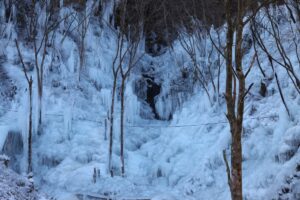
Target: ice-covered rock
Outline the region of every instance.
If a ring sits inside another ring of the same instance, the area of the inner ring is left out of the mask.
[[[19,131],[9,131],[8,133],[2,149],[1,152],[1,153],[5,154],[10,157],[10,159],[9,166],[17,172],[20,172],[20,160],[23,155],[24,147],[23,137],[21,132]]]
[[[298,150],[300,146],[300,126],[294,126],[286,131],[283,136],[283,141],[281,145],[280,144],[279,152],[276,156],[277,161],[282,162],[288,161],[289,160],[295,155]]]

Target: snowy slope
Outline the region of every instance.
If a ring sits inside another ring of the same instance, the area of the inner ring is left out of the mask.
[[[46,200],[46,197],[36,192],[33,185],[33,180],[22,176],[7,168],[1,160],[0,163],[0,199],[3,200]],[[0,154],[1,159],[5,157],[1,155]]]
[[[37,186],[42,191],[60,200],[77,199],[76,194],[98,194],[121,198],[140,197],[161,200],[189,199],[218,200],[230,199],[225,167],[221,153],[225,149],[230,158],[230,132],[225,115],[226,109],[225,100],[221,97],[211,105],[204,91],[198,87],[192,88],[191,91],[171,94],[174,81],[179,80],[181,73],[179,66],[184,65],[190,66],[191,62],[178,42],[174,43],[174,50],[157,57],[144,56],[128,81],[126,92],[126,115],[125,146],[126,178],[117,176],[120,167],[119,128],[119,101],[117,101],[113,156],[113,165],[116,169],[116,176],[112,179],[107,172],[108,150],[107,132],[105,128],[105,121],[110,104],[112,81],[111,67],[116,41],[113,33],[108,27],[101,29],[97,21],[92,21],[87,33],[86,44],[86,63],[81,82],[78,84],[78,46],[73,35],[68,35],[62,42],[63,34],[58,30],[55,35],[54,47],[50,49],[46,61],[43,106],[44,127],[42,136],[34,135],[34,170]],[[246,100],[243,145],[243,171],[245,198],[251,200],[279,199],[280,192],[283,199],[299,199],[300,155],[299,151],[300,131],[299,118],[300,96],[295,90],[284,69],[276,67],[292,116],[292,120],[287,115],[280,98],[272,70],[261,51],[261,61],[268,78],[263,78],[256,63],[247,80],[247,85],[255,84]],[[28,94],[25,80],[18,61],[17,52],[13,40],[16,36],[14,30],[10,29],[12,36],[0,40],[6,44],[6,48],[2,50],[7,59],[1,66],[17,87],[17,94],[11,104],[2,106],[4,114],[0,116],[0,148],[4,143],[7,132],[12,129],[21,130],[25,139],[27,135]],[[149,118],[144,120],[139,114],[151,115],[149,110],[137,96],[135,83],[141,76],[141,71],[155,68],[155,82],[162,85],[162,92],[156,98],[157,112],[166,118],[175,111],[171,121],[160,121]],[[33,61],[33,51],[22,43],[21,48],[27,63]],[[293,48],[288,46],[289,40],[283,40],[295,65],[298,65]],[[278,54],[266,32],[263,37],[268,43],[268,47],[274,55]],[[252,47],[244,59],[244,65],[249,67],[254,51]],[[262,97],[259,93],[261,80],[267,85],[267,97]],[[221,91],[224,91],[224,84],[225,71],[223,67],[221,75]],[[281,24],[283,32],[288,35],[288,22]],[[21,163],[24,172],[26,168],[26,154]],[[209,85],[209,92],[213,94],[213,88]],[[37,87],[34,83],[34,94]],[[300,75],[299,68],[295,68]],[[36,117],[37,110],[33,113]]]

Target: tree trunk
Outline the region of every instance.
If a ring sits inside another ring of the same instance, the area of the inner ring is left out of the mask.
[[[104,122],[105,126],[104,135],[104,139],[106,142],[107,138],[107,117]]]
[[[37,134],[40,135],[41,135],[42,116],[42,105],[43,87],[43,72],[44,62],[46,51],[46,46],[44,46],[43,58],[42,59],[41,65],[39,65],[38,54],[39,54],[36,45],[36,41],[34,41],[35,60],[36,70],[37,81],[38,105],[38,129]],[[45,41],[47,39],[47,35],[46,37]],[[43,45],[46,45],[46,41],[45,44]]]
[[[38,130],[37,134],[40,135],[42,134],[42,87],[40,84],[39,88],[38,101]]]
[[[39,99],[40,103],[39,108],[40,108],[39,117],[39,121],[40,119],[39,124],[41,129],[42,123],[42,112],[43,108],[42,108],[43,92],[43,83],[44,67],[44,63],[46,52],[46,47],[48,39],[48,35],[46,35],[45,40],[44,47],[43,58],[41,66],[40,83],[39,82],[40,86],[39,91],[40,91],[40,95]]]
[[[232,12],[233,4],[233,0],[227,0],[226,3],[227,22],[228,26],[227,34],[226,55],[226,93],[225,95],[227,107],[227,117],[230,125],[230,129],[232,138],[231,153],[231,167],[230,174],[228,174],[228,181],[231,193],[232,200],[243,200],[242,185],[242,140],[241,142],[243,125],[244,103],[244,99],[246,94],[245,87],[245,76],[243,72],[242,61],[243,55],[242,48],[243,30],[244,26],[243,21],[243,13],[244,9],[243,7],[242,0],[238,0],[238,7],[237,18],[233,20]],[[234,42],[233,43],[234,30],[236,30],[235,47],[235,70],[236,74],[233,73],[233,67],[232,50]],[[236,101],[236,81],[234,76],[237,76],[239,86],[237,102]],[[232,88],[233,82],[234,80],[234,88]]]
[[[123,76],[122,80],[121,91],[121,114],[120,131],[120,150],[121,168],[121,173],[124,178],[125,173],[124,154],[124,111],[125,93],[125,78]]]
[[[32,104],[32,85],[33,81],[31,76],[30,79],[27,74],[26,68],[24,63],[22,55],[18,44],[17,39],[15,39],[15,42],[19,57],[22,64],[24,74],[28,84],[29,94],[29,119],[28,136],[28,153],[27,158],[28,166],[27,170],[28,174],[32,172]]]
[[[35,52],[35,60],[36,68],[37,84],[38,101],[38,130],[39,128],[42,122],[42,107],[41,109],[42,103],[42,84],[41,77],[41,73],[40,69],[41,70],[38,63],[38,53],[39,52]],[[35,51],[36,51],[36,47],[35,46]],[[38,131],[38,135],[39,135],[39,131]]]
[[[232,189],[234,200],[243,200],[242,185],[242,146],[241,142],[243,126],[244,105],[245,91],[245,76],[243,72],[242,60],[243,56],[242,44],[243,38],[243,11],[244,9],[242,0],[238,0],[238,10],[237,25],[236,38],[235,55],[236,71],[239,84],[238,98],[237,107],[237,113],[235,125],[236,125],[235,130],[232,134],[232,157],[231,161],[232,165]]]
[[[83,69],[85,56],[84,54],[85,48],[85,43],[84,45],[85,37],[85,30],[86,32],[84,25],[84,23],[82,23],[81,27],[82,31],[81,29],[81,34],[82,34],[80,38],[81,38],[80,41],[80,48],[79,52],[80,51],[79,55],[80,57],[80,61],[78,73],[78,79],[80,83],[81,79],[81,73]],[[84,19],[85,17],[86,16],[82,16],[83,20],[85,20],[87,19]]]
[[[29,89],[29,105],[30,103],[29,110],[30,108],[29,113],[29,124],[28,141],[28,168],[27,172],[30,173],[32,172],[32,82],[33,82],[31,77],[29,83],[28,81]]]
[[[114,115],[114,108],[115,96],[117,81],[117,76],[114,77],[114,78],[112,94],[111,108],[110,119],[110,133],[109,144],[109,166],[108,166],[111,176],[112,177],[113,177],[112,160],[112,155],[113,141],[113,137]]]

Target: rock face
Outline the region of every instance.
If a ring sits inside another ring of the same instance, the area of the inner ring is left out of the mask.
[[[19,161],[20,159],[23,155],[24,148],[23,147],[23,138],[21,132],[17,131],[9,131],[9,132],[6,139],[2,149],[1,152],[2,153],[10,157],[9,167],[16,171],[16,172],[20,172],[20,163]]]
[[[151,119],[153,118],[159,120],[160,120],[160,117],[156,109],[155,104],[155,100],[156,96],[160,94],[161,90],[161,85],[160,85],[154,81],[154,77],[150,75],[146,74],[143,74],[141,79],[137,80],[135,86],[135,92],[138,97],[141,101],[145,103],[149,106],[151,110],[151,114],[141,114],[142,117]],[[150,109],[146,109],[147,105],[145,105],[142,110],[148,110]]]

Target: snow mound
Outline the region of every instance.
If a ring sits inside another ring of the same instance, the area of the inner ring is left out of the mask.
[[[10,169],[6,168],[6,166],[2,163],[0,163],[0,199],[3,200],[46,200],[46,198],[37,193],[34,187],[32,179],[29,179],[23,176],[17,174],[13,171]],[[1,155],[0,157],[6,160],[10,158],[3,156]]]

